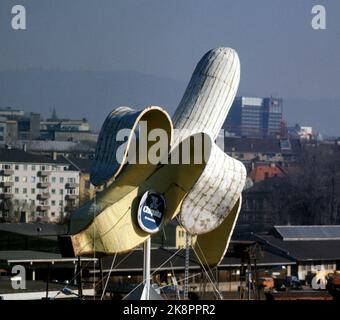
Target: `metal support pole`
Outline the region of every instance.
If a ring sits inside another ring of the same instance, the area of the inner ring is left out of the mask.
[[[247,275],[248,287],[248,293],[247,291],[248,300],[252,299],[251,298],[251,263],[249,257],[248,259]]]
[[[79,255],[78,257],[77,274],[78,293],[79,298],[81,298],[83,297],[82,282],[82,272],[81,259]]]
[[[216,266],[216,271],[215,269],[216,273],[216,287],[219,292],[219,275],[218,266]]]
[[[99,262],[100,274],[100,287],[101,295],[103,294],[104,288],[103,282],[104,278],[103,274],[102,259],[103,258],[99,258]]]
[[[48,299],[49,290],[49,286],[50,272],[50,263],[47,263],[47,269],[46,284],[46,299]]]
[[[143,279],[145,290],[146,296],[145,294],[145,299],[148,300],[150,299],[150,274],[151,266],[150,268],[151,260],[151,256],[150,258],[151,252],[151,238],[149,237],[144,243],[144,260],[143,275]]]
[[[184,284],[184,300],[187,300],[188,298],[189,277],[189,258],[190,253],[189,248],[190,250],[189,236],[188,232],[186,232],[186,236],[185,253],[185,265]]]

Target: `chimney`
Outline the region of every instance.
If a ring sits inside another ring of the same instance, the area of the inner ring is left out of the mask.
[[[57,152],[53,151],[55,152],[52,152],[52,158],[55,162],[57,159]]]
[[[23,145],[23,151],[26,152],[27,152],[27,145],[25,142]]]

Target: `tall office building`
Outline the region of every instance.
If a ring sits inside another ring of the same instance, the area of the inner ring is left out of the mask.
[[[237,136],[254,137],[259,137],[261,138],[271,136],[280,136],[282,120],[282,98],[275,98],[271,97],[267,98],[247,97],[242,96],[240,97],[236,97],[230,111],[224,126],[224,129],[230,133]]]

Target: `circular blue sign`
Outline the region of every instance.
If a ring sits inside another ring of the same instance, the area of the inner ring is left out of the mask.
[[[140,227],[145,231],[150,233],[154,233],[158,232],[163,221],[164,214],[165,210],[165,201],[164,197],[160,194],[154,191],[148,191],[144,193],[144,194],[140,202],[138,210],[138,222]]]

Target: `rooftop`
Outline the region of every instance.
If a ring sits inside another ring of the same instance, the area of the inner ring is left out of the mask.
[[[284,241],[311,240],[340,240],[340,225],[322,225],[324,226],[316,225],[310,225],[308,226],[274,226],[274,229],[278,234]]]
[[[185,266],[185,249],[164,248],[160,247],[161,248],[153,248],[151,252],[151,270],[157,270],[161,271],[172,270],[184,270]],[[117,255],[114,265],[114,270],[117,272],[141,272],[143,267],[143,250],[137,249],[128,253]],[[264,249],[259,256],[257,262],[257,266],[265,265],[269,266],[273,265],[292,264],[296,263],[289,258],[279,254],[275,254]],[[234,251],[236,243],[232,241],[227,253],[219,266],[220,267],[241,266],[241,257],[236,257]],[[200,270],[200,266],[196,260],[194,251],[190,248],[190,270],[194,269]],[[103,260],[103,271],[109,271],[113,257],[105,257]]]
[[[246,138],[226,137],[224,141],[225,145],[225,152],[250,152],[273,153],[299,153],[301,150],[301,146],[300,141],[295,139],[283,140],[272,138],[267,138],[263,139],[259,138]]]
[[[78,257],[72,258],[64,258],[59,254],[55,253],[38,251],[24,250],[11,250],[9,251],[0,251],[0,263],[10,264],[15,263],[40,263],[73,262],[78,260]],[[96,258],[86,257],[82,257],[81,261],[92,261],[97,260]]]
[[[40,237],[48,236],[55,236],[67,233],[67,225],[61,225],[49,223],[0,223],[0,232],[6,232],[18,234],[28,236],[38,236],[38,233]]]
[[[332,240],[322,241],[318,240],[304,241],[285,241],[279,238],[272,235],[262,235],[257,238],[262,241],[262,243],[266,245],[270,248],[280,251],[285,254],[289,257],[298,261],[329,260],[329,261],[340,260],[340,240]]]
[[[52,159],[52,158],[45,155],[39,155],[26,152],[24,150],[8,148],[0,148],[0,162],[21,163],[38,163],[59,164],[68,164],[68,162],[64,159],[60,157],[59,157],[55,160]]]

